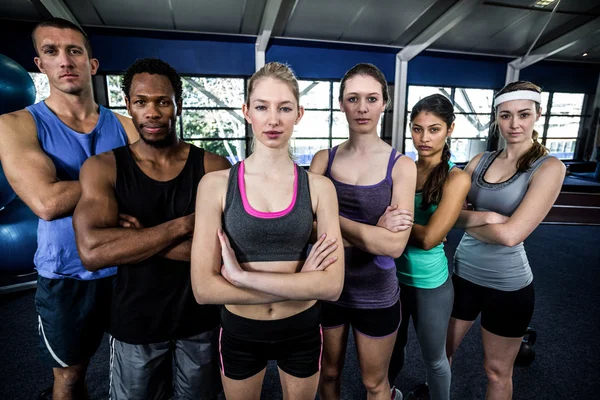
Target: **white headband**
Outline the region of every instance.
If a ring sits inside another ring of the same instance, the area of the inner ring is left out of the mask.
[[[494,103],[494,107],[496,107],[500,104],[508,101],[517,100],[531,100],[541,104],[541,94],[535,91],[527,90],[518,90],[503,94],[495,98]]]

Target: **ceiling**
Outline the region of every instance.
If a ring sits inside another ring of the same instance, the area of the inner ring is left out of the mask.
[[[542,9],[533,7],[534,0],[500,0],[496,1],[481,1],[457,24],[432,43],[428,48],[435,50],[516,57],[524,56],[543,30],[533,50],[569,34],[575,38],[549,59],[555,60],[600,63],[600,0],[561,0],[555,14],[551,13],[554,3]],[[274,0],[0,0],[0,18],[19,20],[38,21],[52,14],[44,5],[49,3],[66,7],[83,27],[95,26],[227,34],[260,35],[263,16]],[[272,30],[271,37],[307,39],[402,47],[410,44],[435,21],[441,18],[460,2],[455,0],[282,0]],[[577,29],[587,24],[596,27],[579,36]]]

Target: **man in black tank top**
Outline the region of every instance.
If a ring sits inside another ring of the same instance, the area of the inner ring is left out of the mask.
[[[219,316],[216,306],[200,306],[195,302],[190,283],[190,259],[196,192],[199,181],[205,173],[230,167],[226,159],[181,141],[175,130],[177,116],[181,114],[182,94],[181,79],[175,70],[165,62],[155,59],[143,59],[135,62],[126,72],[123,83],[127,108],[142,139],[135,143],[88,159],[81,170],[82,195],[73,219],[79,253],[86,269],[95,270],[117,265],[118,271],[112,306],[110,328],[111,338],[110,399],[154,399],[181,398],[214,399],[220,390],[220,379],[217,362],[217,330]]]

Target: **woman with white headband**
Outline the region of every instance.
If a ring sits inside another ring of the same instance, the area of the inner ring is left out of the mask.
[[[447,354],[450,359],[477,317],[481,312],[481,327],[484,352],[484,367],[488,380],[486,399],[511,399],[513,365],[534,310],[534,296],[533,277],[523,245],[524,241],[546,216],[560,192],[566,169],[561,161],[548,155],[547,149],[538,142],[538,134],[533,128],[541,113],[541,88],[529,82],[520,81],[508,84],[496,94],[494,103],[497,126],[507,145],[504,149],[478,155],[470,161],[465,170],[471,177],[472,184],[467,199],[474,208],[461,211],[456,227],[465,228],[465,233],[456,251],[454,259],[455,272],[453,278],[455,294],[454,304],[447,335]]]

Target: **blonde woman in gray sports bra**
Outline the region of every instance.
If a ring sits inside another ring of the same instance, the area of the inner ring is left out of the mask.
[[[559,194],[565,174],[565,167],[561,161],[548,155],[547,149],[538,142],[538,134],[533,128],[541,113],[541,88],[529,82],[520,81],[508,84],[495,96],[494,104],[498,128],[507,145],[503,150],[478,154],[464,169],[471,177],[472,185],[466,200],[473,205],[473,210],[462,210],[456,226],[465,228],[465,233],[456,251],[454,260],[455,270],[453,280],[455,293],[454,304],[447,335],[447,354],[450,359],[477,317],[481,312],[481,327],[484,352],[484,367],[488,380],[486,399],[511,399],[513,366],[523,336],[532,317],[534,306],[533,277],[523,245],[524,241],[546,216]]]

